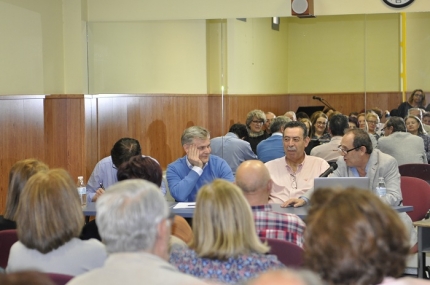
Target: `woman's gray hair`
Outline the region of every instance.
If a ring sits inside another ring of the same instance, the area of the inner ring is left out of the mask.
[[[192,143],[194,138],[203,139],[209,139],[210,137],[210,132],[206,129],[202,127],[198,126],[193,126],[184,130],[184,131],[181,137],[181,144],[183,145]]]
[[[249,126],[254,118],[258,119],[259,120],[263,121],[264,124],[266,122],[266,118],[265,113],[261,110],[256,109],[251,111],[247,114],[246,121],[246,125],[249,129]]]
[[[96,222],[102,239],[109,253],[145,251],[152,249],[156,241],[158,224],[164,219],[168,217],[169,210],[166,202],[158,187],[151,182],[140,179],[132,179],[119,182],[109,187],[103,195],[96,201],[97,217]]]

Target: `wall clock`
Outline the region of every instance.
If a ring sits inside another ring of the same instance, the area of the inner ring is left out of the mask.
[[[414,0],[384,0],[382,1],[391,7],[396,8],[402,8],[408,6],[414,2]]]

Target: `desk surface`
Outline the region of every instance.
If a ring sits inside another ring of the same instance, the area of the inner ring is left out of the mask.
[[[295,208],[293,207],[281,208],[279,204],[272,204],[273,210],[277,212],[286,213],[296,214],[298,216],[302,219],[306,218],[309,208],[309,204],[302,207]],[[174,214],[181,216],[185,218],[192,218],[194,213],[194,208],[184,209],[173,209],[174,205],[176,205],[176,202],[168,202],[170,208]],[[96,212],[95,203],[87,203],[86,207],[83,210],[85,216],[96,216]],[[392,208],[398,212],[406,212],[413,211],[413,206],[393,206]]]

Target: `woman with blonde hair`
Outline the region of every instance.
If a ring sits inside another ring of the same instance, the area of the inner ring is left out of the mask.
[[[44,171],[48,170],[48,166],[42,162],[36,159],[26,159],[16,162],[11,168],[9,174],[9,182],[5,211],[3,216],[0,216],[0,230],[16,229],[16,222],[15,218],[21,194],[24,187],[30,177],[40,171]]]
[[[224,180],[217,179],[201,188],[197,196],[196,207],[194,212],[193,225],[194,238],[188,249],[173,247],[171,253],[170,262],[183,272],[199,278],[209,279],[225,283],[233,283],[242,282],[270,269],[283,268],[283,264],[279,262],[275,256],[265,254],[269,251],[269,247],[262,243],[257,236],[251,210],[241,191],[236,185]]]
[[[423,139],[425,151],[427,156],[427,160],[430,161],[430,137],[427,133],[424,128],[421,120],[417,117],[413,115],[409,115],[404,118],[407,132],[412,133],[410,134],[416,135],[422,138]]]
[[[95,239],[84,241],[77,239],[84,223],[84,218],[79,198],[74,181],[64,169],[54,169],[47,171],[40,172],[30,177],[23,190],[18,207],[17,224],[18,241],[11,248],[6,272],[13,272],[32,269],[44,272],[56,273],[75,276],[103,265],[107,255],[104,245]]]
[[[308,134],[311,132],[312,124],[310,119],[308,118],[302,118],[298,120],[305,124],[307,128]]]
[[[357,117],[358,124],[358,128],[362,129],[367,132],[368,128],[366,120],[366,114],[364,113],[360,113]]]
[[[365,116],[366,121],[367,125],[367,133],[368,131],[369,135],[373,135],[377,141],[379,138],[379,136],[376,131],[377,131],[377,126],[379,125],[380,121],[379,117],[376,113],[372,111],[368,111]]]

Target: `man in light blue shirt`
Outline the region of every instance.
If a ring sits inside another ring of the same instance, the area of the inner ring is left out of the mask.
[[[86,186],[87,190],[87,202],[95,202],[99,196],[100,196],[104,193],[104,189],[118,182],[117,175],[117,168],[124,162],[128,161],[133,156],[138,155],[142,155],[140,145],[138,140],[131,138],[120,138],[114,145],[111,151],[111,156],[105,157],[97,163],[90,177]],[[161,191],[165,196],[166,188],[163,181],[161,187]]]
[[[283,143],[283,132],[285,124],[291,121],[289,117],[282,116],[274,118],[270,126],[270,128],[272,135],[268,138],[262,141],[257,145],[257,149],[258,159],[265,163],[272,160],[286,156],[285,153]]]
[[[233,174],[235,174],[236,170],[241,163],[247,160],[257,159],[257,155],[255,155],[249,143],[243,139],[247,137],[247,130],[245,124],[233,124],[230,128],[228,133],[224,136],[211,139],[211,153],[224,159],[233,171]]]

